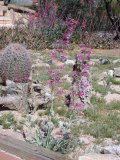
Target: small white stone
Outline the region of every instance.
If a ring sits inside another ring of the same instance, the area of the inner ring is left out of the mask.
[[[72,78],[68,76],[70,75],[67,75],[69,74],[65,75],[61,78],[67,80],[68,82],[72,83]]]
[[[75,65],[75,61],[73,60],[68,60],[64,62],[66,63],[64,64],[69,65]]]
[[[114,71],[113,70],[109,70],[108,72],[108,76],[113,77],[114,75]]]
[[[104,86],[104,81],[99,81],[98,84]]]
[[[86,145],[87,145],[94,141],[95,139],[91,136],[85,135],[79,138],[80,142]]]
[[[58,121],[60,129],[61,128],[65,127],[64,126],[64,122],[62,121]]]

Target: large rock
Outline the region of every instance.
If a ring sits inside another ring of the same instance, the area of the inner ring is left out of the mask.
[[[120,77],[120,67],[116,68],[114,68],[114,76],[119,77]]]
[[[120,145],[111,145],[113,146],[108,146],[104,147],[101,149],[101,153],[108,154],[112,154],[119,155],[120,157]]]
[[[52,92],[48,86],[44,86],[41,82],[37,81],[35,81],[27,83],[16,83],[12,81],[8,80],[6,82],[6,86],[1,86],[1,92],[0,101],[0,105],[4,106],[10,109],[19,111],[20,112],[24,112],[29,111],[34,112],[41,106],[43,107],[45,105],[50,101],[52,97],[50,93]]]
[[[120,160],[120,157],[114,155],[108,154],[102,154],[90,153],[92,154],[87,154],[83,156],[81,156],[77,159],[80,160]]]

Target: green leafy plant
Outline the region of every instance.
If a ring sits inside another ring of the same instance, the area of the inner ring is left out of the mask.
[[[110,78],[112,77],[108,78],[107,82],[108,81],[109,84],[110,82],[115,85],[120,85],[120,81],[119,80],[115,80],[115,78]]]
[[[15,125],[16,125],[17,122],[16,121],[14,115],[10,112],[1,116],[0,117],[0,125],[2,125],[4,129],[8,129]]]
[[[67,129],[68,128],[55,128],[55,125],[52,118],[50,122],[50,120],[48,121],[42,121],[39,123],[39,127],[40,128],[36,129],[34,136],[33,135],[31,139],[27,139],[27,137],[25,137],[25,140],[33,144],[33,143],[39,146],[41,146],[45,148],[47,148],[56,152],[59,152],[63,154],[68,153],[71,149],[71,151],[74,150],[77,144],[76,138],[71,136],[68,132]],[[57,121],[56,119],[56,121],[55,124]],[[55,122],[55,119],[54,120]]]

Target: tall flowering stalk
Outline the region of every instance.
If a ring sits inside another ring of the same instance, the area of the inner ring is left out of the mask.
[[[78,46],[80,46],[80,53],[77,53],[75,57],[76,61],[76,62],[73,68],[72,77],[73,78],[72,85],[70,89],[70,93],[68,97],[67,96],[66,104],[74,109],[85,109],[90,102],[90,98],[89,97],[91,88],[90,83],[90,66],[89,62],[91,57],[91,50],[87,49],[85,45],[83,44]]]
[[[57,20],[57,18],[56,14],[58,6],[56,4],[54,0],[49,0],[51,1],[46,0],[45,2],[44,0],[44,5],[40,5],[38,10],[39,11],[34,14],[35,15],[30,15],[29,19],[30,17],[30,20],[29,21],[31,26],[35,28],[36,29],[43,29],[41,30],[50,29],[54,29],[56,20]]]
[[[54,108],[53,104],[55,93],[55,87],[56,89],[61,81],[60,77],[64,74],[59,70],[57,69],[58,70],[54,70],[50,69],[52,70],[48,70],[48,73],[50,76],[48,83],[51,88],[51,95],[52,97],[50,109],[50,115],[54,116],[55,112],[54,114]]]
[[[68,46],[70,42],[70,38],[73,33],[75,25],[77,24],[77,21],[72,19],[68,18],[66,22],[66,33],[63,33],[63,39],[61,40],[57,40],[57,43],[62,42],[62,46],[64,46],[60,49],[58,49],[54,48],[51,53],[50,56],[50,60],[53,62],[57,62],[56,64],[60,62],[64,62],[67,60],[67,56],[64,53],[64,48]],[[59,83],[62,82],[61,77],[63,76],[64,72],[64,65],[56,65],[56,69],[54,70],[52,69],[48,71],[48,73],[50,76],[49,82],[48,82],[50,87],[51,87],[52,102],[51,103],[50,114],[53,115],[54,115],[53,102],[54,97],[55,93],[54,91],[56,87],[57,88]],[[57,92],[60,93],[60,91]]]

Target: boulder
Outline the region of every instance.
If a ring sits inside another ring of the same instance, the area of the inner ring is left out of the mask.
[[[12,110],[16,110],[20,112],[27,112],[25,111],[31,112],[35,112],[40,106],[44,107],[44,105],[48,103],[52,98],[51,93],[50,95],[51,91],[50,88],[48,86],[44,86],[41,82],[37,81],[32,81],[28,83],[16,83],[12,81],[8,80],[6,82],[6,86],[1,86],[1,90],[0,105],[3,106],[4,106]]]
[[[120,157],[120,145],[113,145],[111,146],[106,146],[101,149],[101,153],[106,154],[112,154],[119,155]]]

